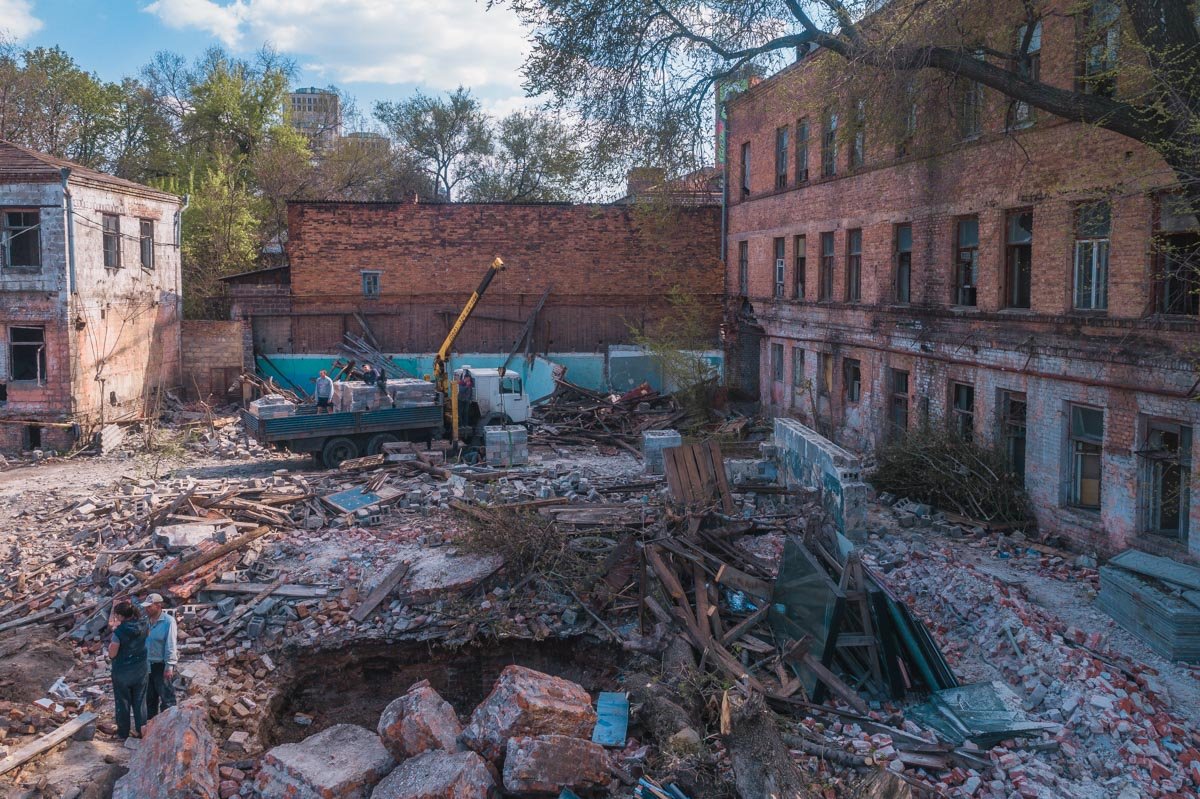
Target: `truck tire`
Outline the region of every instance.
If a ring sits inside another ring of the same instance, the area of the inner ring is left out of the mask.
[[[344,437],[334,437],[325,442],[321,452],[322,461],[327,469],[337,468],[343,461],[359,457],[359,447],[352,439]]]
[[[377,455],[382,453],[384,444],[391,443],[395,443],[400,440],[396,435],[389,433],[380,433],[371,437],[368,442],[366,448],[365,455]]]

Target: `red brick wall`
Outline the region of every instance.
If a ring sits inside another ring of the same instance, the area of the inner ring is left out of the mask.
[[[189,397],[211,400],[222,401],[233,377],[241,373],[243,366],[243,323],[239,320],[230,321],[184,320],[182,324],[183,388]]]
[[[1041,527],[1106,551],[1149,540],[1143,533],[1148,490],[1140,450],[1148,418],[1166,418],[1200,429],[1200,405],[1186,398],[1197,377],[1190,350],[1200,338],[1200,320],[1154,314],[1156,260],[1152,248],[1157,193],[1174,179],[1153,151],[1115,134],[1058,120],[1039,111],[1032,128],[1005,131],[1006,101],[988,92],[982,134],[968,142],[947,140],[955,125],[944,106],[924,106],[913,154],[898,158],[895,142],[868,116],[865,165],[851,169],[847,123],[853,111],[842,82],[830,83],[832,57],[816,56],[768,80],[730,104],[728,118],[732,184],[727,261],[730,315],[748,301],[754,320],[764,328],[759,389],[767,412],[819,420],[837,442],[862,451],[878,444],[887,425],[890,369],[909,371],[910,426],[926,416],[937,425],[949,416],[951,382],[973,384],[977,436],[995,441],[999,390],[1024,391],[1028,397],[1027,483]],[[1079,201],[1107,198],[1112,207],[1107,310],[1080,312],[1073,308],[1074,209]],[[1070,480],[1065,427],[1070,402],[1102,408],[1105,419],[1102,500],[1099,512],[1068,508],[1065,484]],[[1003,296],[1006,212],[1032,208],[1034,221],[1031,309],[1006,309]],[[978,299],[975,308],[952,304],[955,219],[969,214],[979,217]],[[802,117],[810,122],[808,182],[796,184],[795,147],[789,152],[787,188],[775,189],[775,130]],[[1044,22],[1042,73],[1049,81],[1070,85],[1072,19],[1051,17]],[[895,301],[895,228],[910,223],[913,235],[911,304]],[[837,176],[821,178],[820,124],[826,104],[840,108]],[[847,302],[847,239],[849,230],[863,230],[861,301]],[[817,303],[821,236],[834,233],[833,300]],[[862,362],[862,399],[851,404],[844,393],[843,364],[848,357]],[[793,299],[795,235],[806,235],[805,299]],[[784,238],[787,298],[774,299],[773,239]],[[812,398],[821,352],[834,357],[833,389],[829,397]],[[1200,554],[1200,481],[1192,479],[1191,547]],[[751,142],[751,193],[740,197],[741,143]],[[749,242],[748,292],[740,297],[738,253],[742,241]],[[784,345],[783,380],[772,378],[770,345]],[[804,374],[793,375],[793,349],[804,351]],[[1197,434],[1191,461],[1200,464],[1200,439]]]
[[[507,350],[544,290],[552,286],[538,329],[539,347],[561,351],[588,351],[630,341],[629,325],[653,324],[667,309],[665,294],[676,284],[687,286],[711,309],[715,344],[723,284],[719,249],[720,211],[713,207],[646,210],[629,206],[578,205],[300,203],[289,207],[289,252],[293,298],[291,344],[293,352],[333,352],[345,329],[361,332],[351,312],[361,311],[386,350],[427,352],[436,348],[496,254],[504,259],[507,269],[496,277],[456,347],[460,350]],[[381,297],[363,298],[361,271],[381,271]]]

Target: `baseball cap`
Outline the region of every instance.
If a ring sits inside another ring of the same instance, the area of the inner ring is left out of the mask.
[[[164,599],[160,594],[156,593],[152,593],[147,596],[146,601],[147,604],[164,604]]]

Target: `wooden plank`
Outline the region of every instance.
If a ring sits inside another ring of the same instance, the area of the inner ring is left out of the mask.
[[[802,641],[785,654],[785,658],[798,662],[813,673],[828,689],[860,713],[868,716],[870,709],[858,694],[809,652],[806,639]]]
[[[705,504],[702,479],[697,466],[694,445],[685,445],[681,448],[683,465],[686,478],[686,486],[685,491],[689,494],[686,501],[689,506],[697,506]]]
[[[708,505],[718,495],[716,475],[710,454],[707,448],[701,445],[693,445],[692,452],[701,481],[700,485],[701,495],[704,504]]]
[[[693,563],[692,568],[695,598],[696,598],[695,609],[697,615],[699,631],[703,640],[707,642],[712,639],[709,615],[711,610],[716,610],[709,605],[708,598],[708,593],[705,581],[706,576],[702,567],[697,564]]]
[[[52,608],[46,608],[32,614],[0,624],[0,632],[21,627],[26,625],[35,623],[55,614],[57,612]]]
[[[49,733],[11,753],[0,762],[0,776],[13,770],[62,743],[97,719],[96,713],[84,712],[77,717],[65,723]]]
[[[409,570],[410,564],[406,561],[402,561],[389,572],[383,579],[359,605],[351,611],[350,617],[358,623],[362,623],[405,576]]]
[[[769,604],[765,604],[730,629],[721,639],[721,643],[728,645],[738,640],[740,636],[750,630],[766,617],[770,608]]]
[[[663,449],[664,467],[664,472],[671,495],[677,501],[681,503],[686,502],[683,486],[683,478],[680,463],[678,459],[678,447]]]
[[[283,584],[274,590],[271,595],[280,597],[305,599],[326,597],[330,594],[328,587],[297,584]],[[209,592],[243,594],[256,594],[264,590],[268,584],[255,582],[248,582],[244,583],[211,583],[202,590]]]
[[[716,581],[721,584],[741,590],[763,599],[770,599],[772,592],[771,585],[767,582],[751,576],[734,567],[727,564],[722,564],[716,576]]]
[[[736,509],[724,467],[724,459],[718,442],[711,439],[704,444],[710,456],[715,472],[718,491],[721,499],[723,512],[727,514],[733,514]]]

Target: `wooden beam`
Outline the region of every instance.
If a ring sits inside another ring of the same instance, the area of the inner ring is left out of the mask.
[[[728,645],[736,641],[743,635],[763,620],[768,613],[770,606],[765,604],[731,628],[721,639],[721,644]]]
[[[389,572],[371,592],[364,601],[351,611],[350,617],[358,623],[362,623],[405,576],[411,565],[406,561],[402,561]]]
[[[8,773],[62,743],[97,719],[96,713],[84,712],[77,717],[63,724],[53,731],[22,747],[0,761],[0,775]]]
[[[751,594],[762,599],[769,600],[772,593],[771,585],[767,581],[756,578],[728,564],[722,564],[716,576],[716,582]]]

